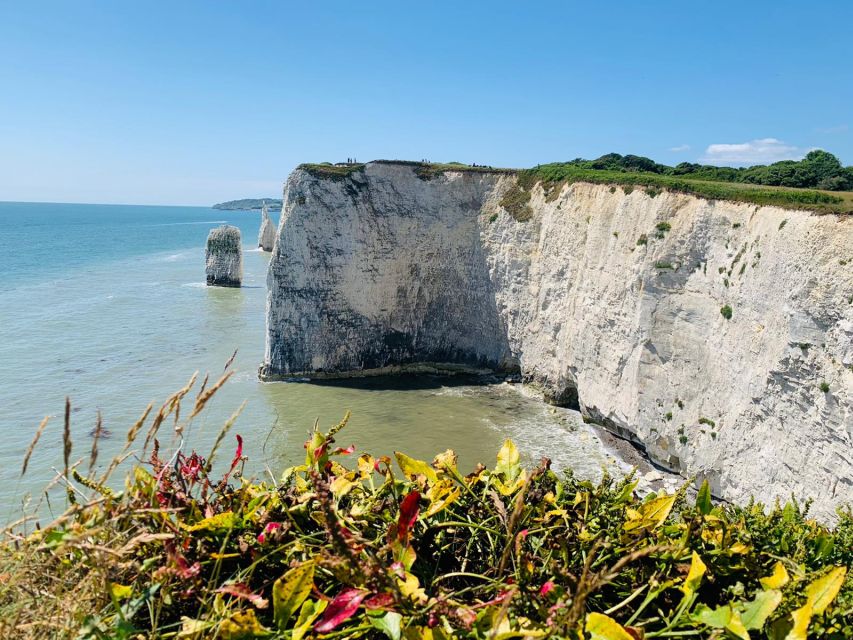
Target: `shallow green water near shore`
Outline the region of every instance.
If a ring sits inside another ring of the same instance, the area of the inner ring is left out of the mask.
[[[232,455],[235,433],[243,435],[250,473],[278,472],[304,455],[302,444],[315,419],[328,428],[350,410],[353,419],[338,440],[376,454],[390,454],[396,449],[425,459],[446,448],[456,449],[463,467],[492,462],[503,438],[512,437],[530,460],[545,456],[584,475],[596,476],[604,465],[616,464],[596,436],[573,412],[553,409],[516,384],[472,385],[445,378],[405,378],[348,384],[259,383],[256,371],[263,357],[266,266],[270,256],[253,249],[260,219],[257,212],[226,212],[203,208],[28,204],[0,203],[0,250],[9,263],[0,294],[0,486],[4,520],[16,514],[22,494],[37,494],[61,464],[62,410],[66,394],[72,400],[73,459],[87,457],[98,410],[112,435],[100,444],[100,460],[106,462],[122,447],[126,431],[150,401],[158,405],[186,382],[195,370],[216,378],[236,348],[235,374],[187,431],[185,446],[206,452],[222,424],[244,400],[248,402],[224,446],[224,459]],[[239,290],[204,286],[204,242],[209,230],[225,221],[243,230],[245,286]],[[20,477],[21,460],[38,424],[44,415],[52,416],[25,477]],[[160,437],[165,448],[173,437],[165,428]]]

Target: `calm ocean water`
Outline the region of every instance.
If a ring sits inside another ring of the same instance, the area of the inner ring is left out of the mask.
[[[17,514],[24,494],[37,496],[61,463],[62,414],[66,395],[72,399],[73,459],[87,457],[98,410],[112,435],[100,444],[100,460],[105,463],[121,448],[126,431],[150,401],[158,406],[196,371],[217,377],[236,348],[235,375],[188,430],[186,446],[206,452],[223,422],[246,399],[247,405],[228,438],[224,458],[230,457],[236,432],[244,437],[250,473],[277,472],[303,457],[302,442],[316,418],[326,427],[337,422],[348,409],[354,416],[339,440],[376,454],[391,454],[395,448],[425,458],[449,447],[458,451],[463,467],[481,460],[490,464],[503,438],[512,437],[528,458],[549,455],[557,465],[574,467],[578,473],[597,477],[603,465],[616,465],[595,434],[572,412],[551,409],[515,385],[452,385],[441,379],[374,381],[362,387],[285,383],[261,384],[255,374],[263,356],[266,267],[270,256],[254,249],[259,223],[259,212],[224,212],[206,208],[22,203],[0,203],[0,248],[5,264],[0,295],[0,497],[4,506],[3,520]],[[209,230],[225,221],[243,230],[245,275],[242,290],[204,287],[204,243]],[[19,476],[24,453],[42,417],[53,416],[23,478]],[[171,443],[168,429],[160,432],[164,447]]]

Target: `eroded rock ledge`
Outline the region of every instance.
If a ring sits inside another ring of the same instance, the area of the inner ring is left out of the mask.
[[[717,495],[742,501],[753,494],[766,501],[795,494],[814,497],[816,516],[830,517],[835,506],[853,502],[853,218],[702,199],[680,194],[577,183],[551,190],[533,187],[525,221],[516,220],[504,207],[519,187],[513,173],[451,171],[424,175],[415,165],[375,162],[332,176],[298,168],[287,180],[282,218],[268,276],[267,345],[262,378],[337,377],[413,369],[514,371],[541,387],[549,400],[563,404],[577,403],[586,417],[641,445],[656,463],[689,476],[707,477]]]

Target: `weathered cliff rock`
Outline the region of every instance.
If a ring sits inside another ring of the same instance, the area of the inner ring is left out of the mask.
[[[519,223],[500,206],[501,199],[517,182],[513,175],[459,171],[420,178],[410,165],[371,163],[347,176],[320,176],[298,168],[287,181],[279,235],[270,265],[266,353],[262,377],[361,375],[409,368],[519,370],[526,380],[539,385],[552,401],[578,404],[585,415],[644,447],[651,458],[667,468],[708,479],[716,495],[732,499],[789,497],[791,492],[815,498],[815,514],[829,518],[835,505],[853,501],[853,218],[702,199],[674,193],[647,194],[642,190],[577,183],[547,194],[539,185],[532,189],[529,220]]]
[[[242,251],[240,230],[236,227],[228,225],[223,225],[210,231],[206,245],[206,275],[207,285],[212,286],[240,287],[242,278]]]
[[[264,251],[272,252],[276,235],[275,228],[269,216],[266,204],[264,204],[262,211],[261,225],[260,227],[258,239],[258,246]]]

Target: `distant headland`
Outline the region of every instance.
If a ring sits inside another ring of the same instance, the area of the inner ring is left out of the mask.
[[[282,204],[282,200],[273,198],[247,198],[223,202],[213,205],[212,208],[220,210],[261,210],[265,202],[269,208],[280,208]]]

